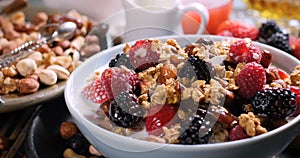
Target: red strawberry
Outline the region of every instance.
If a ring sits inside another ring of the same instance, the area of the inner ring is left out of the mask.
[[[262,65],[258,64],[254,62],[250,62],[252,63],[247,63],[241,70],[239,74],[237,75],[236,79],[236,83],[239,88],[238,93],[243,97],[247,99],[249,99],[257,92],[263,89],[263,88],[266,83],[266,74],[265,70]]]
[[[232,61],[236,63],[240,62],[244,62],[248,63],[249,62],[253,62],[260,63],[260,62],[262,58],[262,53],[258,47],[254,44],[253,44],[251,40],[247,41],[246,39],[244,40],[238,40],[234,42],[234,43],[230,45],[229,56],[231,57]]]
[[[245,131],[240,125],[236,125],[235,127],[230,130],[229,135],[229,141],[240,140],[240,139],[244,139],[248,137]]]
[[[139,84],[139,80],[137,74],[132,70],[124,68],[116,67],[112,67],[114,68],[109,68],[104,70],[101,75],[101,78],[98,79],[94,81],[83,89],[82,94],[88,99],[96,103],[100,104],[110,99],[112,99],[119,94],[124,91],[128,91],[132,92],[136,89]]]
[[[89,100],[95,103],[101,104],[109,100],[109,97],[104,85],[104,84],[101,79],[97,79],[85,87],[84,88],[82,92],[83,95]]]
[[[146,117],[145,126],[146,124],[146,130],[150,135],[161,136],[163,132],[163,131],[162,127],[164,126],[169,127],[177,122],[177,118],[176,114],[178,109],[178,106],[177,105],[167,104],[165,105],[156,105],[150,108],[150,109]]]
[[[223,22],[218,26],[216,34],[219,35],[223,35],[225,30],[231,33],[233,37],[242,38],[249,38],[253,40],[255,40],[258,38],[259,32],[258,28],[252,25],[238,21],[236,21],[228,20]],[[228,35],[228,33],[224,34],[227,35]]]
[[[133,92],[137,87],[139,83],[139,80],[137,75],[133,70],[124,68],[116,67],[105,69],[101,75],[101,78],[104,83],[106,89],[108,94],[109,98],[112,99],[119,94],[124,91],[129,91]]]
[[[138,41],[130,48],[129,53],[129,57],[130,61],[134,67],[139,69],[142,70],[146,69],[154,65],[158,62],[160,55],[159,56],[161,49],[161,45],[158,41],[152,40],[146,39],[148,40],[140,40]]]

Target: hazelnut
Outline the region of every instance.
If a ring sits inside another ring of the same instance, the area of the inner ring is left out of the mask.
[[[59,56],[63,55],[64,51],[62,47],[61,46],[57,46],[53,48],[52,47],[52,51],[58,56]]]
[[[60,134],[63,139],[68,139],[75,135],[77,132],[78,134],[78,129],[75,123],[73,122],[62,122],[60,128]]]
[[[81,155],[79,155],[72,150],[72,149],[69,148],[67,149],[63,152],[63,157],[66,158],[87,158],[85,156]]]
[[[25,78],[24,78],[20,80],[19,81],[17,84],[17,90],[21,93],[26,94],[35,92],[39,89],[39,85],[40,86],[38,81],[35,78],[31,77],[27,77]]]

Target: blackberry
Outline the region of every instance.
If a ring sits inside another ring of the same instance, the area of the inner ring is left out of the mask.
[[[282,89],[284,88],[280,89],[265,89],[261,91],[256,93],[251,101],[251,103],[254,109],[254,112],[260,114],[258,113],[264,114],[273,119],[282,119],[293,114],[296,109],[296,94],[288,89]]]
[[[80,155],[88,155],[89,153],[89,148],[90,144],[86,139],[81,133],[78,133],[76,134],[69,139],[68,139],[66,143],[66,147],[71,149],[76,153]]]
[[[275,21],[271,20],[269,20],[262,24],[262,25],[259,30],[259,41],[266,44],[274,47],[284,51],[288,53],[291,53],[291,48],[289,44],[289,34],[284,31],[277,25]]]
[[[121,127],[128,128],[128,127],[133,128],[140,124],[143,119],[145,114],[145,109],[138,103],[138,99],[135,94],[131,94],[128,92],[121,92],[118,96],[114,98],[110,105],[109,116],[109,118],[112,122]]]
[[[259,37],[265,40],[269,38],[274,34],[278,32],[280,33],[282,32],[280,28],[274,20],[269,20],[265,22],[264,22],[259,29]]]
[[[124,53],[120,54],[117,54],[116,57],[109,62],[109,67],[120,67],[122,65],[128,68],[129,69],[134,69],[129,59],[129,55],[127,54],[123,54]]]
[[[198,80],[204,80],[207,82],[209,82],[211,78],[210,73],[210,69],[207,62],[201,59],[200,60],[198,56],[190,56],[186,62],[185,62],[183,66],[180,70],[178,76],[182,78],[187,77],[188,79],[192,79],[196,77],[197,77]]]
[[[289,34],[287,33],[282,33],[278,32],[274,34],[269,38],[267,39],[265,43],[269,45],[284,51],[288,53],[291,53],[291,48],[289,42]]]
[[[202,108],[198,108],[197,112],[194,116],[189,118],[190,123],[188,125],[186,128],[182,128],[184,129],[180,135],[178,139],[179,140],[179,144],[187,144],[191,145],[198,144],[207,144],[211,135],[212,130],[211,127],[207,127],[205,123],[203,122],[206,121],[204,118],[207,112],[203,109]]]

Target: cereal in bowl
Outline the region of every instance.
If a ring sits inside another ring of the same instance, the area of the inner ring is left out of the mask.
[[[107,68],[102,72],[96,71],[98,77],[82,89],[83,96],[92,102],[100,105],[96,117],[88,116],[93,122],[106,129],[119,134],[134,137],[139,133],[138,139],[162,143],[179,144],[203,144],[225,142],[249,138],[266,133],[286,123],[288,118],[298,115],[297,101],[300,93],[300,89],[297,83],[298,67],[290,74],[271,64],[272,54],[266,50],[262,50],[249,39],[235,39],[219,41],[210,41],[202,38],[197,41],[181,47],[174,39],[169,39],[164,42],[156,39],[137,40],[132,46],[127,43],[123,51],[110,61]]]

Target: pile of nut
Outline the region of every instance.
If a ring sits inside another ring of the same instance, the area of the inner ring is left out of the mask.
[[[73,9],[65,14],[48,14],[45,12],[37,12],[30,22],[23,11],[18,10],[11,13],[0,16],[0,55],[7,54],[15,48],[28,41],[37,39],[39,35],[39,30],[46,25],[50,23],[56,23],[56,24],[68,21],[71,21],[77,24],[77,28],[74,35],[70,40],[60,41],[55,41],[50,44],[45,44],[35,50],[25,57],[15,62],[11,67],[3,67],[0,72],[0,94],[7,94],[11,93],[26,94],[33,93],[44,87],[50,86],[68,78],[70,74],[80,63],[80,51],[86,42],[93,43],[97,43],[100,41],[96,36],[88,39],[84,38],[94,25],[94,22],[86,16],[80,14]],[[100,46],[97,44],[96,50],[100,51]]]
[[[81,158],[90,157],[99,158],[104,156],[101,153],[95,149],[95,147],[90,144],[81,133],[74,122],[70,121],[65,121],[61,123],[60,128],[60,137],[64,140],[66,141],[66,148],[63,153],[63,157],[66,158]]]

